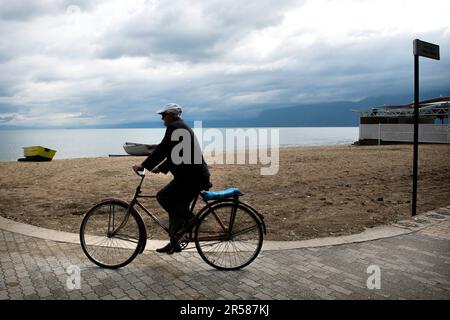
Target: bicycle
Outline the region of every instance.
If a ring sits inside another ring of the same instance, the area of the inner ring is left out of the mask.
[[[261,249],[266,228],[263,215],[258,212],[251,206],[241,201],[239,197],[243,195],[237,187],[214,192],[210,191],[200,191],[191,203],[190,211],[194,216],[188,222],[172,239],[184,250],[190,242],[195,242],[195,247],[203,260],[211,266],[220,270],[235,270],[245,267],[255,260]],[[141,195],[141,189],[145,176],[145,171],[139,172],[140,180],[133,197],[130,203],[114,198],[105,199],[93,206],[86,214],[81,224],[80,231],[80,243],[85,254],[92,262],[101,267],[114,269],[126,266],[144,251],[147,241],[147,230],[140,212],[136,208],[140,208],[169,235],[169,228],[140,202],[138,198],[156,198],[156,195]],[[206,204],[194,215],[194,208],[199,196]]]

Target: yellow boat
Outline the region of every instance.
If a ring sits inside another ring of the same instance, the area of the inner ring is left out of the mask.
[[[31,146],[29,147],[24,147],[24,154],[25,158],[17,159],[20,161],[51,161],[56,153],[56,150],[54,150],[40,146]]]

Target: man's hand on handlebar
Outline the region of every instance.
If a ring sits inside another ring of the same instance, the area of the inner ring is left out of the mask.
[[[144,171],[144,167],[141,165],[133,165],[132,168],[135,173],[139,175],[140,175],[140,172]]]
[[[141,165],[133,165],[132,168],[135,173],[139,175],[143,172],[145,168]],[[153,169],[152,168],[151,172],[156,174],[160,173],[160,171],[158,167],[157,167]]]

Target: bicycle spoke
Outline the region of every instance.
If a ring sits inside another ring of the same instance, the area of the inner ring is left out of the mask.
[[[233,207],[233,203],[224,203],[216,206],[209,213],[205,215],[200,224],[196,230],[196,246],[201,256],[206,262],[219,269],[237,269],[247,265],[257,257],[262,245],[262,228],[255,215],[244,208],[240,207]]]
[[[140,244],[139,225],[136,219],[130,212],[127,205],[116,201],[112,201],[97,205],[87,214],[82,223],[81,233],[82,247],[88,257],[95,263],[103,267],[109,267],[113,268],[121,266],[129,262],[138,254],[139,244]]]
[[[137,238],[125,235],[119,234],[115,234],[114,238],[117,239],[125,241],[134,243],[138,243],[139,242],[139,238]]]
[[[257,225],[255,225],[250,227],[234,232],[232,232],[231,236],[232,238],[240,235],[245,234],[251,231],[259,228],[259,226]]]

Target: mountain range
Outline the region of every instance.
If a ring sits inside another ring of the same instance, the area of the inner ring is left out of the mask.
[[[413,100],[413,94],[405,95],[370,97],[356,102],[348,101],[338,101],[322,103],[300,104],[287,104],[280,106],[264,106],[264,110],[258,115],[253,117],[242,119],[239,114],[232,114],[228,117],[220,120],[203,120],[202,127],[355,127],[359,126],[359,113],[351,110],[367,110],[373,107],[378,107],[386,105],[398,105],[411,103]],[[141,123],[126,123],[118,126],[124,128],[130,128],[161,127],[161,122],[143,122]],[[432,91],[421,94],[420,100],[430,99],[436,97],[450,95],[450,89],[437,92]],[[194,124],[192,119],[187,118],[185,119],[190,125]]]
[[[367,110],[373,107],[379,107],[385,105],[394,105],[407,104],[413,101],[413,94],[402,94],[404,95],[370,97],[359,101],[339,101],[319,103],[301,104],[285,104],[276,106],[272,105],[261,105],[262,111],[255,116],[244,118],[236,112],[223,117],[219,120],[213,120],[203,119],[202,127],[268,127],[355,127],[359,126],[359,113],[351,110]],[[82,128],[162,128],[161,121],[153,121],[130,122],[115,124],[96,126],[87,126]],[[420,100],[430,99],[441,96],[450,96],[450,88],[439,91],[430,91],[421,93]],[[29,129],[24,127],[0,125],[0,129]],[[192,126],[195,119],[191,119],[186,116],[185,121]],[[246,106],[242,106],[242,110],[246,110]],[[68,128],[81,128],[79,127],[73,126]]]

